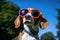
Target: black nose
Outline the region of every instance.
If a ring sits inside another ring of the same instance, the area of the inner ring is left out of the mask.
[[[25,17],[28,21],[29,19],[30,21],[31,17],[30,15],[26,15]]]

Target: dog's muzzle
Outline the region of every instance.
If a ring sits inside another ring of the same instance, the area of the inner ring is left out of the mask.
[[[31,16],[30,15],[26,15],[25,18],[25,24],[32,24],[33,20]]]

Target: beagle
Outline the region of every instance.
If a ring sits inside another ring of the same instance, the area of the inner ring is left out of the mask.
[[[43,16],[40,11],[34,8],[26,8],[19,10],[19,14],[15,21],[14,20],[15,28],[18,28],[23,24],[22,28],[23,26],[24,28],[24,30],[20,32],[17,38],[17,40],[39,40],[37,33],[38,35],[38,26],[43,29],[47,27],[48,23],[47,21]]]

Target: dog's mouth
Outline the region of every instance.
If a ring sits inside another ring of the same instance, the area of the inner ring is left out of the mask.
[[[29,23],[29,25],[33,23],[30,21],[25,21],[25,23],[23,23],[28,25]]]

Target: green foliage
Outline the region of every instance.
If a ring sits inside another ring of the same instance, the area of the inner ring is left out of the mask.
[[[60,21],[60,15],[58,16],[57,17],[58,21]]]
[[[57,29],[60,30],[60,25],[56,25]]]
[[[50,32],[46,32],[48,33],[43,34],[40,39],[41,40],[55,40],[55,39],[54,35]]]
[[[17,5],[10,2],[6,2],[5,0],[0,0],[0,33],[1,31],[0,35],[0,37],[1,35],[0,40],[8,40],[6,39],[11,40],[14,36],[18,35],[15,33],[17,33],[16,29],[14,27],[14,21],[16,17],[18,14],[19,7]]]
[[[57,27],[58,31],[57,32],[57,36],[59,40],[60,40],[60,9],[57,9],[58,13],[57,20],[58,18],[58,23],[56,27]]]
[[[58,15],[60,15],[60,7],[59,9],[55,9],[58,11]]]

